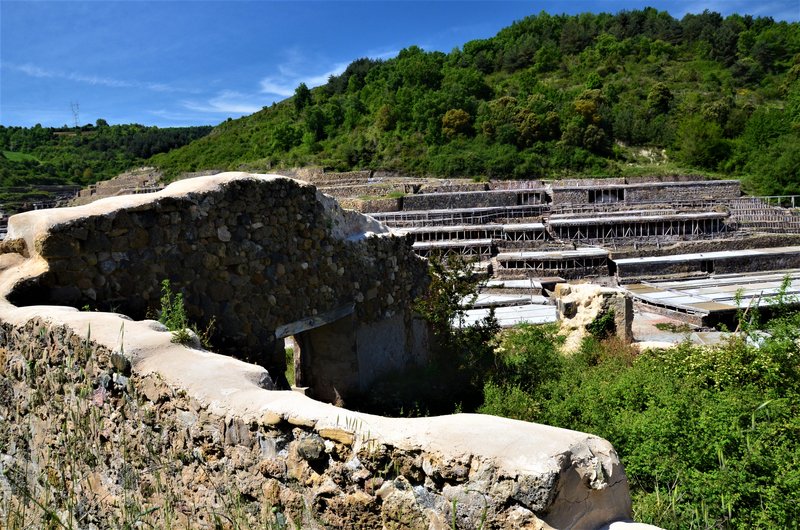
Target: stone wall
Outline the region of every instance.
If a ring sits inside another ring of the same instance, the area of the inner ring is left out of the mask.
[[[740,182],[736,181],[697,181],[675,182],[648,182],[632,184],[616,184],[605,181],[600,181],[595,186],[588,182],[575,181],[566,185],[560,182],[554,182],[551,189],[552,201],[554,205],[563,204],[585,204],[589,202],[590,192],[605,189],[611,190],[615,189],[624,190],[624,202],[628,203],[645,202],[662,202],[666,204],[676,201],[695,201],[738,198],[741,194]]]
[[[142,167],[121,174],[114,178],[107,181],[101,181],[81,190],[71,202],[72,206],[86,204],[98,199],[123,194],[130,194],[135,192],[156,191],[162,187],[163,172],[152,167]]]
[[[549,181],[545,181],[553,188],[586,187],[610,187],[622,185],[626,184],[626,179],[610,177],[611,178],[591,178],[565,179]]]
[[[571,204],[584,204],[588,203],[588,198],[589,188],[566,188],[568,187],[558,188],[554,187],[550,192],[551,200],[554,205]]]
[[[352,412],[313,401],[296,392],[263,389],[267,372],[237,360],[171,343],[167,332],[156,323],[125,320],[116,315],[50,307],[13,308],[2,302],[0,309],[0,474],[0,515],[27,528],[54,516],[65,526],[106,529],[137,521],[158,529],[167,526],[200,528],[237,527],[284,528],[442,529],[596,528],[630,516],[630,499],[624,474],[612,447],[602,439],[570,431],[495,417],[465,414],[438,418],[388,419]],[[121,321],[126,334],[116,331]]]
[[[633,184],[625,187],[625,202],[650,202],[661,201],[665,202],[678,201],[693,201],[737,198],[741,196],[741,189],[738,181],[697,181],[693,182],[677,182],[654,184]]]
[[[737,250],[721,251],[685,255],[673,254],[681,259],[670,259],[670,257],[628,258],[615,260],[615,271],[618,278],[622,281],[628,282],[643,278],[654,278],[678,276],[702,275],[707,273],[728,274],[800,268],[800,247],[776,247],[769,249]]]
[[[320,191],[329,196],[336,198],[363,197],[367,198],[374,197],[372,198],[384,197],[394,193],[398,195],[407,193],[407,187],[402,184],[371,184],[351,185],[347,185],[327,186],[318,188]]]
[[[544,190],[546,186],[545,181],[537,180],[504,180],[502,181],[492,181],[488,183],[488,189],[495,190],[524,190],[533,189],[537,190],[539,189]]]
[[[685,241],[670,243],[659,242],[658,246],[654,242],[649,244],[645,243],[639,244],[637,248],[620,248],[611,251],[611,259],[620,259],[640,257],[662,256],[694,253],[728,251],[786,246],[800,246],[800,234],[775,234],[753,233],[739,233],[734,237],[728,237],[724,239]]]
[[[395,198],[386,198],[358,201],[358,207],[354,208],[364,213],[390,212],[401,211],[403,208],[404,197],[399,197]],[[351,203],[348,199],[344,199],[341,204]]]
[[[490,207],[514,206],[518,205],[518,191],[484,191],[479,192],[433,193],[421,193],[404,197],[403,209],[411,211],[420,210]]]
[[[372,172],[367,170],[362,171],[340,172],[326,172],[323,168],[315,167],[304,167],[302,168],[282,169],[275,172],[277,174],[295,179],[301,180],[321,186],[336,185],[342,182],[354,184],[366,184],[372,175]]]
[[[318,193],[313,186],[286,178],[238,174],[226,174],[177,182],[158,194],[107,199],[85,207],[29,212],[10,219],[8,240],[24,239],[31,254],[46,264],[46,271],[23,280],[8,296],[17,305],[49,303],[120,311],[136,319],[155,314],[160,305],[161,283],[165,278],[184,295],[189,319],[203,329],[213,323],[212,342],[217,350],[269,367],[273,374],[284,373],[283,337],[276,336],[276,329],[310,318],[321,318],[319,325],[327,324],[326,315],[345,317],[353,358],[366,357],[373,344],[355,342],[360,327],[390,319],[406,330],[408,339],[392,343],[391,360],[372,357],[371,362],[386,371],[401,369],[421,356],[411,346],[420,341],[412,336],[411,302],[425,286],[426,264],[412,253],[408,240],[392,236],[383,226],[359,214],[342,210],[334,201]],[[344,395],[354,384],[362,391],[371,381],[359,376],[357,363],[354,372],[327,370],[328,383],[340,386],[337,395]],[[353,309],[342,314],[341,307]]]
[[[660,182],[690,182],[707,181],[707,177],[702,175],[682,174],[675,174],[671,175],[647,175],[627,177],[624,180],[625,183],[631,184]]]
[[[472,192],[481,191],[485,191],[489,189],[489,183],[468,181],[464,182],[460,181],[444,181],[440,183],[425,184],[420,187],[419,192],[427,194],[434,193]]]

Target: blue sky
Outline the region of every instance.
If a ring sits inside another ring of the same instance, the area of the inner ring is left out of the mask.
[[[791,21],[800,21],[800,0],[765,0],[761,2],[734,0],[683,0],[640,2],[613,0],[600,3],[584,1],[351,1],[172,1],[98,0],[85,2],[65,1],[0,1],[0,125],[73,125],[73,104],[77,104],[79,124],[93,123],[100,117],[111,123],[140,123],[159,127],[211,124],[246,115],[290,95],[301,81],[312,87],[324,83],[331,74],[341,73],[348,63],[360,57],[389,58],[408,45],[447,52],[470,40],[490,37],[514,21],[543,10],[556,14],[603,10],[609,12],[653,6],[677,17],[709,9],[726,15],[735,12]]]

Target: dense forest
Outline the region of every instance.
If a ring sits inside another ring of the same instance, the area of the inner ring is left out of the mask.
[[[72,128],[49,128],[38,125],[32,128],[0,126],[0,200],[9,208],[13,209],[14,202],[19,199],[33,197],[46,198],[47,193],[36,189],[39,185],[86,185],[111,178],[130,167],[143,164],[145,160],[156,154],[183,146],[209,133],[212,127],[158,128],[139,125],[109,125],[100,118],[95,124]]]
[[[749,190],[763,194],[800,194],[800,24],[706,11],[676,19],[666,13],[649,8],[612,14],[552,15],[543,13],[520,20],[490,39],[471,41],[447,54],[410,47],[391,60],[358,59],[325,85],[311,90],[301,83],[293,97],[247,117],[222,123],[208,136],[188,146],[153,158],[172,176],[189,170],[247,168],[258,170],[312,164],[334,169],[381,168],[420,174],[485,178],[556,178],[566,175],[620,176],[644,172],[690,172],[743,177]]]

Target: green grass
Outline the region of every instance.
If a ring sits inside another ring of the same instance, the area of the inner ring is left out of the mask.
[[[684,324],[667,323],[663,322],[661,323],[656,323],[655,326],[658,329],[662,331],[668,331],[674,333],[690,333],[693,329],[690,325],[683,323]]]
[[[211,347],[210,341],[215,325],[215,321],[213,317],[203,331],[189,321],[184,304],[183,292],[173,292],[169,279],[164,279],[161,285],[162,289],[161,306],[158,312],[158,320],[172,332],[172,342],[189,345],[197,338],[202,346]]]
[[[7,151],[2,151],[3,156],[10,161],[14,162],[33,161],[39,161],[35,156],[24,153],[19,152]]]

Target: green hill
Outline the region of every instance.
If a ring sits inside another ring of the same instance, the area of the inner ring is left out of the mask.
[[[157,128],[134,124],[109,126],[102,118],[94,125],[71,128],[52,128],[37,126],[30,128],[0,126],[0,201],[3,210],[16,210],[19,202],[29,200],[47,200],[49,195],[44,187],[71,185],[83,186],[111,178],[130,167],[143,164],[145,160],[155,154],[186,145],[211,131],[211,127]]]
[[[205,169],[266,169],[316,164],[338,170],[389,168],[413,174],[502,178],[558,177],[571,174],[624,175],[640,172],[696,172],[743,177],[752,191],[767,194],[800,193],[800,25],[735,14],[726,18],[709,11],[676,20],[667,13],[649,8],[615,14],[534,15],[512,24],[490,39],[471,41],[447,54],[409,47],[390,60],[359,59],[325,85],[311,90],[301,84],[293,97],[244,118],[223,122],[209,135],[182,148],[152,158],[172,179],[181,172]]]

